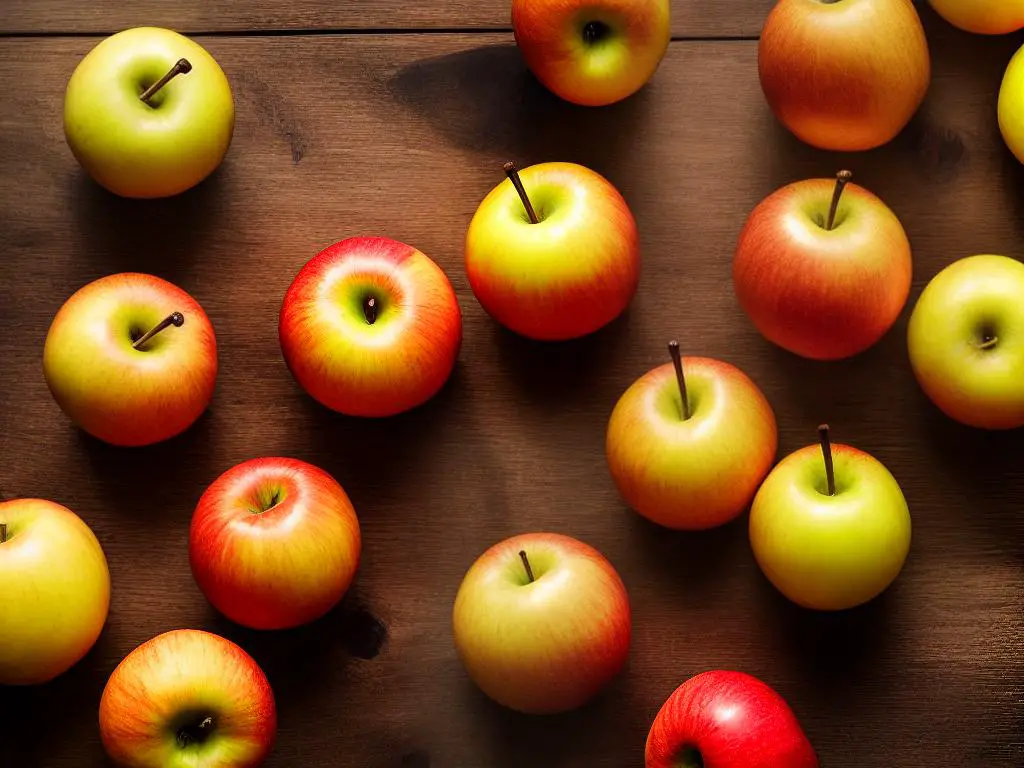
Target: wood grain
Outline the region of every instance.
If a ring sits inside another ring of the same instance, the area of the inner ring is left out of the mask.
[[[909,306],[895,329],[875,348],[848,362],[814,365],[764,343],[736,306],[730,282],[732,248],[746,215],[760,199],[783,183],[848,167],[902,217],[915,251],[914,300],[929,277],[956,258],[980,251],[1019,255],[1024,237],[1024,172],[999,141],[994,100],[1001,72],[1020,39],[981,40],[931,26],[936,78],[920,115],[893,144],[868,154],[839,156],[804,147],[773,122],[757,84],[755,43],[676,43],[652,85],[635,98],[603,110],[576,109],[550,96],[527,74],[509,34],[212,38],[204,39],[235,87],[239,122],[225,165],[204,185],[175,199],[143,203],[113,198],[83,176],[63,142],[60,114],[63,86],[93,39],[7,40],[0,45],[0,81],[9,84],[0,111],[0,487],[10,495],[50,497],[75,509],[93,526],[109,557],[114,587],[110,620],[96,648],[73,670],[46,687],[1,690],[3,764],[25,768],[89,768],[106,765],[97,735],[96,708],[107,675],[132,647],[161,631],[185,625],[213,629],[243,644],[267,671],[279,703],[281,731],[270,766],[620,768],[641,763],[646,730],[665,697],[688,676],[709,668],[743,669],[772,683],[793,705],[826,765],[1016,767],[1024,764],[1024,512],[1024,446],[1019,433],[989,434],[958,427],[939,415],[920,392],[908,368],[904,340]],[[802,612],[774,593],[753,562],[743,521],[706,535],[671,535],[643,522],[619,502],[603,461],[604,425],[617,398],[636,377],[664,360],[664,343],[679,336],[687,353],[718,357],[740,366],[762,386],[780,421],[780,456],[815,440],[815,424],[830,421],[834,439],[868,450],[891,468],[908,498],[915,525],[911,558],[895,586],[872,605],[836,616]],[[449,272],[465,315],[465,343],[455,377],[435,400],[413,413],[384,421],[354,421],[325,412],[297,389],[283,364],[275,332],[281,297],[300,266],[321,248],[348,235],[386,234],[419,246]],[[598,546],[621,571],[634,607],[635,638],[628,669],[603,695],[579,712],[548,719],[523,718],[494,706],[467,681],[451,645],[450,606],[466,567],[489,545],[513,532],[559,530]],[[627,315],[592,338],[560,346],[530,343],[497,329],[473,300],[461,263],[468,220],[509,159],[525,164],[555,159],[581,162],[607,175],[630,201],[641,229],[644,267],[639,294]],[[222,371],[212,409],[192,430],[165,445],[117,451],[85,437],[67,422],[48,395],[39,364],[48,323],[64,299],[88,280],[121,270],[150,271],[180,284],[204,305],[218,332]],[[245,458],[276,453],[310,460],[336,475],[353,498],[365,533],[364,564],[346,604],[318,624],[295,632],[261,634],[241,630],[214,614],[190,578],[186,548],[188,519],[202,491],[218,474]]]

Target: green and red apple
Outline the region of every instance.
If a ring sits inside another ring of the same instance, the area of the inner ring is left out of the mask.
[[[1024,0],[929,0],[932,7],[951,24],[965,31],[989,35],[999,35],[1011,33],[1024,27]]]
[[[156,198],[176,195],[200,183],[221,164],[232,139],[235,115],[232,93],[226,76],[214,58],[200,44],[169,29],[138,27],[120,32],[101,41],[79,62],[67,86],[64,105],[64,133],[71,151],[86,171],[101,185],[117,195],[134,198]]]

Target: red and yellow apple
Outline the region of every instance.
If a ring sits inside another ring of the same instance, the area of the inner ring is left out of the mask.
[[[153,275],[122,273],[101,278],[79,289],[65,302],[52,321],[44,346],[43,367],[46,383],[59,406],[80,427],[97,438],[119,446],[140,446],[159,442],[178,435],[192,425],[207,408],[213,395],[218,368],[217,347],[212,325],[200,305],[182,289]]]
[[[283,629],[308,623],[326,614],[347,591],[357,570],[361,553],[361,534],[356,514],[346,492],[330,474],[315,466],[295,459],[274,457],[249,460],[226,471],[204,492],[194,513],[190,529],[189,550],[191,566],[197,584],[216,609],[235,622],[256,629]]]
[[[491,547],[468,569],[454,602],[453,625],[456,649],[471,678],[492,700],[512,709],[531,714],[548,714],[574,709],[589,700],[619,672],[628,657],[631,635],[631,615],[626,589],[611,563],[594,548],[570,537],[551,533],[532,533],[511,537]]]
[[[100,544],[87,524],[69,509],[54,502],[40,499],[19,499],[0,503],[0,676],[0,685],[27,685],[47,682],[71,668],[95,645],[107,618],[110,600],[110,579],[107,562]]]
[[[969,32],[990,35],[999,35],[1011,33],[1024,27],[1024,0],[928,0],[933,8],[950,23],[959,28]]]
[[[670,0],[513,0],[511,17],[515,38],[528,66],[542,83],[559,97],[580,105],[599,106],[610,104],[628,97],[644,86],[654,74],[667,51],[671,37]]]
[[[300,385],[315,399],[332,410],[354,416],[371,417],[391,416],[418,406],[432,398],[448,380],[456,362],[462,339],[461,312],[451,283],[438,265],[419,250],[398,241],[376,236],[345,239],[323,250],[300,270],[287,292],[280,312],[279,341],[288,367]]]
[[[499,323],[518,334],[538,340],[567,340],[590,334],[611,322],[626,309],[636,291],[640,272],[639,240],[636,223],[627,203],[611,183],[592,170],[572,163],[541,163],[518,172],[508,163],[505,168],[509,176],[486,196],[473,217],[466,236],[465,261],[469,282],[482,307]]]
[[[275,741],[277,718],[273,693],[263,671],[243,649],[221,636],[197,630],[183,629],[166,632],[138,646],[114,669],[102,693],[99,712],[100,737],[106,751],[115,764],[129,768],[255,768],[264,762]]]
[[[816,179],[792,183],[771,194],[753,210],[741,231],[733,263],[733,282],[738,301],[759,332],[770,341],[795,354],[816,360],[833,360],[853,356],[873,346],[893,326],[908,299],[912,276],[911,246],[899,219],[877,196],[849,181],[849,172],[840,172],[838,180]]]
[[[865,151],[889,142],[905,127],[920,106],[927,91],[931,76],[930,56],[924,30],[911,0],[779,0],[768,16],[760,38],[758,56],[760,82],[770,108],[783,125],[803,141],[820,149],[839,151]]]
[[[755,383],[736,367],[721,361],[699,357],[681,358],[678,377],[671,362],[653,369],[633,383],[620,398],[611,415],[606,435],[606,456],[613,479],[623,499],[640,514],[658,524],[675,529],[700,530],[722,525],[738,517],[747,507],[774,462],[777,448],[777,424],[770,405]],[[686,390],[688,405],[683,409],[682,389]],[[670,345],[674,357],[678,357],[678,345]]]

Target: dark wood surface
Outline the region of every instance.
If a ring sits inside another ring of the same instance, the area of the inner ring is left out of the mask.
[[[526,73],[509,34],[204,37],[236,88],[238,123],[225,165],[207,183],[175,199],[145,203],[120,200],[100,190],[79,171],[62,138],[63,85],[95,38],[0,40],[0,360],[0,488],[9,495],[50,497],[79,512],[97,532],[111,563],[113,599],[109,622],[95,649],[73,670],[45,687],[0,690],[0,764],[28,768],[105,766],[95,721],[100,692],[115,664],[137,644],[166,629],[190,626],[214,630],[242,644],[265,668],[277,695],[281,729],[270,767],[615,768],[640,765],[648,726],[666,696],[684,679],[706,668],[735,668],[775,685],[796,710],[825,765],[1020,767],[1024,762],[1024,445],[1020,433],[988,434],[949,423],[921,394],[906,362],[905,315],[876,348],[845,363],[814,364],[781,352],[758,337],[734,301],[730,280],[732,249],[747,212],[778,185],[848,167],[900,215],[915,249],[913,302],[928,279],[951,260],[980,251],[1020,255],[1024,234],[1024,171],[999,141],[994,101],[1002,70],[1021,38],[980,39],[958,33],[928,17],[935,75],[929,97],[913,124],[890,145],[865,155],[836,156],[803,146],[774,123],[757,84],[755,42],[675,42],[651,87],[626,102],[601,110],[577,109],[550,96]],[[827,419],[837,440],[868,450],[894,471],[915,520],[912,550],[903,574],[882,599],[837,616],[802,612],[777,595],[756,568],[744,521],[704,535],[669,534],[642,521],[619,501],[605,467],[602,437],[615,400],[634,379],[664,359],[664,343],[677,335],[688,353],[718,357],[740,366],[762,386],[780,421],[780,456],[815,439],[814,426]],[[388,421],[356,421],[328,413],[299,391],[283,364],[275,332],[281,297],[300,266],[328,243],[355,234],[385,234],[419,246],[447,269],[465,314],[465,342],[454,378],[433,402]],[[598,546],[619,569],[632,597],[635,633],[629,667],[605,693],[581,711],[553,718],[523,718],[494,706],[466,679],[452,647],[449,614],[464,569],[490,544],[513,533],[545,529],[561,531]],[[495,327],[472,297],[462,265],[464,229],[505,161],[579,161],[609,176],[633,206],[641,232],[645,272],[629,314],[591,338],[565,345],[530,344]],[[167,444],[140,450],[116,450],[81,435],[52,403],[41,374],[42,344],[50,319],[67,296],[87,281],[122,269],[153,272],[181,285],[202,303],[217,329],[222,368],[212,409],[192,430]],[[188,521],[201,492],[218,474],[245,458],[278,453],[309,460],[332,472],[349,492],[362,521],[365,560],[345,605],[317,624],[295,632],[262,634],[243,630],[216,616],[191,580],[186,551]]]

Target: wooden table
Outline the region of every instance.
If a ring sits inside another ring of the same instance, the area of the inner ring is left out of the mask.
[[[805,147],[773,122],[757,83],[755,39],[769,0],[679,0],[670,52],[650,86],[627,102],[599,110],[579,109],[551,97],[526,71],[509,32],[506,0],[407,3],[396,0],[254,0],[250,2],[9,0],[0,7],[0,360],[0,488],[10,495],[51,497],[80,513],[107,550],[115,590],[108,624],[95,649],[76,668],[44,687],[0,690],[0,765],[21,768],[106,766],[97,733],[96,708],[106,678],[124,654],[157,633],[182,626],[210,629],[243,644],[266,670],[277,696],[281,726],[271,768],[316,766],[474,768],[619,768],[640,765],[648,726],[666,696],[684,679],[707,668],[736,668],[760,676],[788,697],[826,765],[1016,767],[1024,765],[1024,439],[961,428],[938,414],[916,386],[906,360],[906,318],[923,285],[945,264],[978,251],[1020,255],[1024,236],[1024,169],[1002,145],[994,117],[1001,71],[1023,38],[984,39],[961,34],[922,7],[933,55],[934,80],[922,112],[896,141],[874,152],[844,157]],[[759,572],[747,544],[745,521],[701,535],[669,534],[644,522],[619,501],[603,460],[603,430],[616,399],[636,377],[665,359],[664,342],[676,335],[688,353],[719,357],[740,366],[762,386],[780,419],[780,456],[815,439],[814,426],[829,420],[836,439],[869,451],[890,467],[906,494],[915,523],[911,556],[897,584],[867,607],[833,616],[800,611],[777,594]],[[384,234],[417,245],[446,268],[464,311],[465,342],[454,378],[434,402],[387,421],[358,421],[330,414],[299,391],[283,364],[275,332],[281,297],[300,265],[329,243],[355,234]],[[634,606],[635,638],[628,668],[603,695],[577,713],[530,719],[500,709],[475,689],[456,659],[450,632],[451,604],[465,569],[487,546],[515,532],[558,530],[598,546],[622,573]],[[818,365],[783,353],[760,338],[738,308],[730,284],[731,253],[744,218],[760,199],[785,182],[833,174],[844,165],[900,215],[914,246],[914,291],[899,324],[876,348],[845,362]],[[564,345],[531,344],[495,327],[470,292],[461,260],[468,219],[509,160],[581,162],[606,175],[626,195],[641,229],[645,273],[629,314],[591,338]],[[222,371],[210,413],[179,439],[144,450],[117,450],[83,436],[58,411],[41,376],[41,346],[51,318],[70,293],[92,279],[125,269],[155,273],[180,285],[202,302],[218,332]],[[218,474],[246,458],[277,453],[312,461],[334,474],[350,493],[362,520],[365,561],[345,605],[318,624],[298,631],[263,634],[239,629],[212,612],[190,577],[186,547],[188,522],[200,493]],[[223,168],[199,188],[172,200],[138,203],[112,197],[83,176],[63,141],[62,89],[79,59],[106,33],[145,21],[195,32],[226,70],[238,101],[235,139]]]

